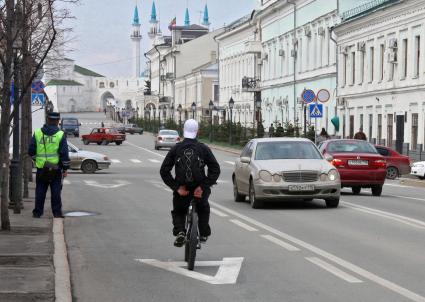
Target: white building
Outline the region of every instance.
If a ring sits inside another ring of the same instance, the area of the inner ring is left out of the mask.
[[[418,144],[425,144],[425,101],[424,97],[425,79],[425,2],[417,0],[391,1],[382,0],[374,3],[376,7],[371,6],[345,12],[342,16],[343,23],[334,29],[338,37],[339,75],[338,81],[339,113],[343,120],[342,128],[340,134],[345,137],[351,137],[359,128],[363,129],[369,139],[390,146],[396,146],[400,152],[403,148],[403,143],[409,143],[412,150],[417,149]]]

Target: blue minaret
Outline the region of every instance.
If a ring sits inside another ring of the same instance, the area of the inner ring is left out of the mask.
[[[208,28],[211,23],[209,22],[209,18],[208,7],[206,3],[204,10],[203,20],[202,25],[206,26],[206,28],[207,26]]]
[[[133,66],[133,76],[137,78],[140,77],[140,53],[141,55],[140,45],[142,38],[140,31],[140,26],[141,28],[137,4],[134,11],[131,39],[133,42],[133,55],[134,59]]]
[[[139,15],[138,13],[138,9],[137,4],[134,11],[133,24],[134,25],[140,25]]]
[[[186,26],[190,26],[190,24],[189,11],[187,7],[186,9],[185,16],[184,25]]]
[[[157,19],[156,6],[154,1],[153,0],[151,12],[151,16],[150,23],[156,23],[158,22]]]

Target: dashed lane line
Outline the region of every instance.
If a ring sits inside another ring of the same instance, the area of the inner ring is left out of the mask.
[[[294,246],[279,239],[273,236],[269,235],[261,235],[262,238],[269,240],[269,241],[274,243],[287,250],[292,252],[296,251],[300,251],[300,249]]]
[[[136,163],[141,163],[143,162],[137,159],[130,159],[131,162]]]
[[[248,231],[253,232],[258,231],[258,230],[252,227],[251,226],[244,223],[239,220],[235,219],[232,219],[229,221]]]
[[[233,166],[235,165],[235,163],[231,161],[223,161],[226,163]]]
[[[114,163],[121,163],[121,161],[117,159],[111,159],[111,162]]]
[[[210,208],[210,211],[220,217],[228,217],[228,215],[214,208]]]
[[[150,162],[155,163],[160,163],[160,161],[155,159],[149,159]]]
[[[163,158],[165,158],[165,156],[156,152],[150,150],[146,148],[142,147],[139,146],[134,144],[127,141],[124,142],[124,143],[139,149],[143,150],[147,152]]]
[[[316,257],[305,257],[305,259],[314,264],[318,266],[332,274],[350,283],[363,283],[363,281],[343,271],[331,264]]]

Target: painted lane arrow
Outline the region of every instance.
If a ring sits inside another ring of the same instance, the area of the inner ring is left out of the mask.
[[[219,268],[215,276],[208,275],[199,273],[194,271],[190,271],[186,269],[188,263],[184,262],[164,262],[154,259],[134,259],[136,261],[159,268],[182,275],[188,277],[211,284],[217,285],[232,284],[236,284],[236,283],[242,264],[244,257],[235,257],[231,258],[225,258],[221,261],[195,261],[195,267],[211,267],[218,266]]]

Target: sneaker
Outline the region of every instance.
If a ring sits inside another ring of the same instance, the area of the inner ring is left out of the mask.
[[[178,247],[182,247],[185,243],[186,241],[186,237],[184,232],[179,232],[174,242],[174,246]]]
[[[208,238],[208,236],[200,236],[199,239],[201,243],[206,243],[206,242]]]

